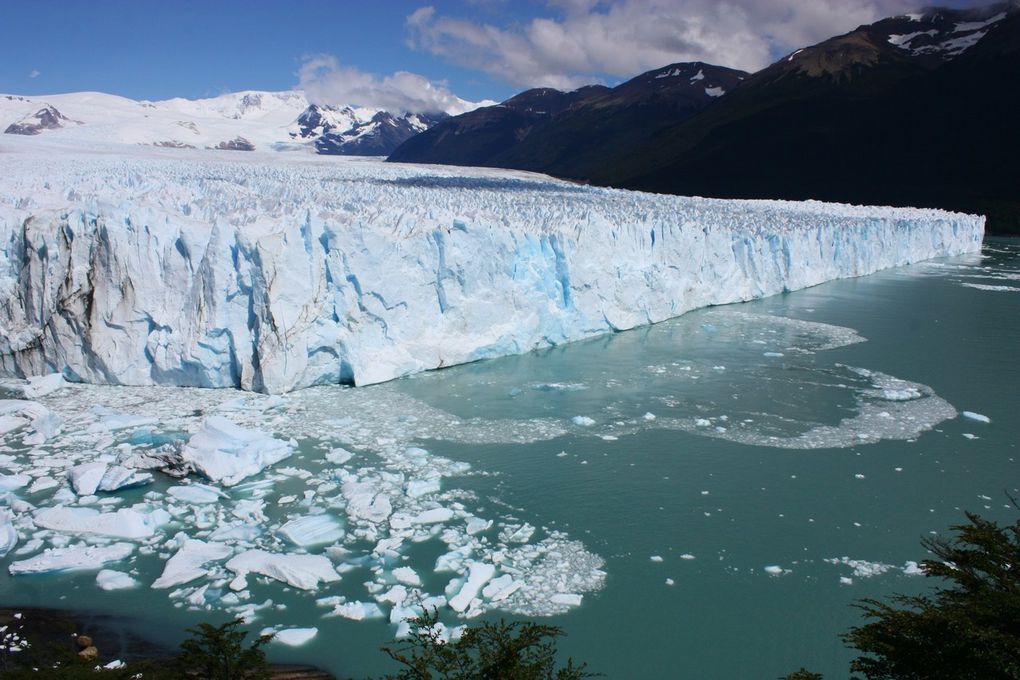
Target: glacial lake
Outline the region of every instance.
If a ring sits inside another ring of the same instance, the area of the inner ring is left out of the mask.
[[[981,255],[933,261],[738,305],[699,310],[665,323],[536,353],[445,369],[369,388],[316,388],[277,398],[224,391],[73,386],[38,400],[64,419],[63,434],[35,448],[14,433],[1,440],[9,471],[45,477],[38,449],[51,452],[67,466],[98,456],[112,458],[194,432],[210,414],[296,441],[295,455],[227,490],[222,501],[196,509],[174,499],[167,489],[184,484],[157,473],[152,485],[90,497],[93,508],[168,511],[154,537],[142,540],[129,560],[105,565],[138,581],[136,588],[103,591],[93,571],[8,576],[7,567],[46,548],[115,541],[59,531],[27,536],[0,563],[0,600],[4,605],[57,607],[114,614],[135,632],[171,646],[181,641],[184,627],[247,612],[253,630],[315,626],[319,633],[303,647],[269,646],[272,659],[316,664],[346,678],[396,671],[378,648],[392,641],[396,626],[383,619],[326,616],[345,603],[379,603],[387,617],[396,598],[394,568],[413,569],[423,596],[439,596],[470,560],[493,564],[520,590],[495,592],[475,605],[481,620],[533,616],[566,630],[560,650],[610,678],[776,678],[804,666],[830,679],[845,678],[851,654],[838,636],[861,621],[853,601],[926,588],[910,564],[926,558],[919,539],[964,521],[964,509],[1010,523],[1018,517],[1006,494],[1018,493],[1020,285],[1020,241],[989,238]],[[282,524],[302,515],[334,515],[346,535],[338,545],[308,547],[342,567],[341,579],[310,592],[250,574],[243,598],[228,586],[234,574],[214,561],[205,578],[160,590],[149,588],[186,534],[243,548],[303,552],[274,535]],[[403,532],[350,520],[341,493],[343,481],[362,483],[391,498]],[[14,490],[0,504],[46,508],[73,497],[42,487]],[[152,415],[153,422],[125,429],[111,425],[111,414]],[[416,480],[440,485],[434,492],[397,497]],[[449,627],[467,622],[445,607],[442,618]],[[989,423],[957,415],[964,411],[986,415]],[[228,521],[236,530],[215,534]]]

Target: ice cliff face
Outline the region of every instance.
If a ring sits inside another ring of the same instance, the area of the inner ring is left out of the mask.
[[[386,164],[357,160],[216,155],[145,150],[128,155],[62,152],[16,147],[4,155],[0,189],[0,371],[21,376],[61,371],[70,379],[113,384],[231,387],[276,393],[317,384],[381,382],[413,372],[539,348],[664,320],[698,307],[746,300],[931,258],[979,250],[984,218],[929,210],[870,208],[814,203],[688,199],[578,186],[524,173]]]

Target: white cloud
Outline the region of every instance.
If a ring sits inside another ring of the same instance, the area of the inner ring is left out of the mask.
[[[627,77],[673,62],[698,60],[753,71],[763,67],[785,53],[912,7],[916,0],[740,0],[547,0],[552,15],[504,27],[442,15],[430,6],[420,8],[406,18],[410,44],[461,66],[480,69],[496,79],[519,86],[571,88],[598,80],[601,76]]]
[[[41,72],[36,69],[32,69],[28,75],[29,79],[34,79],[40,76]]]
[[[306,59],[298,71],[299,88],[304,90],[310,102],[319,104],[350,105],[381,109],[396,113],[414,112],[421,113],[445,112],[454,115],[476,108],[477,104],[459,98],[448,89],[444,83],[433,82],[420,75],[404,71],[399,71],[389,76],[379,77],[352,67],[342,66],[336,58],[330,55],[316,55]]]

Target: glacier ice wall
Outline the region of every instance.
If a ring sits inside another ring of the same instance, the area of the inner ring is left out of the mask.
[[[526,173],[385,164],[361,160],[198,157],[185,152],[81,153],[35,151],[4,154],[0,186],[0,371],[19,376],[55,372],[85,382],[230,387],[276,393],[317,384],[380,382],[413,372],[545,347],[666,319],[702,306],[742,301],[937,257],[978,251],[983,234],[984,218],[932,210],[857,207],[813,202],[726,201],[653,195],[573,185]]]

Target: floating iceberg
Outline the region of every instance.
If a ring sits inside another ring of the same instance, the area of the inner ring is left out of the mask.
[[[209,571],[204,568],[208,563],[225,559],[235,552],[229,546],[216,543],[209,543],[199,540],[182,537],[183,543],[175,554],[166,562],[162,575],[152,583],[152,588],[157,589],[169,588],[187,583],[207,575]]]
[[[260,574],[303,590],[312,590],[318,587],[319,583],[327,583],[339,581],[340,577],[327,557],[318,555],[272,553],[258,549],[246,551],[235,556],[226,563],[226,567],[237,575],[230,587],[235,590],[243,590],[246,577],[250,573]]]
[[[88,534],[130,539],[143,539],[153,536],[157,528],[170,517],[164,512],[144,513],[126,507],[111,513],[104,513],[92,508],[71,508],[58,506],[41,510],[34,515],[34,523],[39,527],[72,534]]]
[[[96,582],[99,588],[109,591],[114,590],[129,589],[138,586],[138,581],[126,573],[108,569],[104,569],[97,572]]]
[[[298,628],[286,629],[278,631],[273,634],[273,640],[288,646],[296,647],[304,645],[317,635],[319,629],[314,628]]]
[[[6,511],[0,511],[0,558],[4,557],[17,545],[19,538],[18,534],[12,523],[10,514]]]
[[[280,537],[298,547],[307,547],[338,542],[344,535],[343,528],[334,518],[324,515],[312,515],[296,518],[284,524],[277,532]]]
[[[70,547],[48,549],[29,559],[13,562],[9,567],[9,571],[12,575],[72,571],[100,570],[104,565],[123,560],[130,556],[134,550],[134,545],[127,543],[115,543],[107,546],[97,546],[79,545]]]
[[[317,384],[370,384],[437,367],[517,353],[664,320],[702,306],[748,300],[933,258],[978,251],[983,235],[984,218],[934,210],[879,208],[808,202],[718,200],[657,195],[577,185],[512,171],[294,158],[268,164],[244,159],[216,160],[183,152],[172,159],[149,149],[109,155],[28,146],[5,157],[0,200],[0,371],[15,375],[61,372],[69,378],[93,383],[227,387],[277,393]]]
[[[274,464],[290,456],[295,444],[277,439],[257,430],[243,428],[220,416],[212,416],[206,419],[201,430],[190,438],[182,453],[183,460],[209,479],[227,486],[232,486]]]

